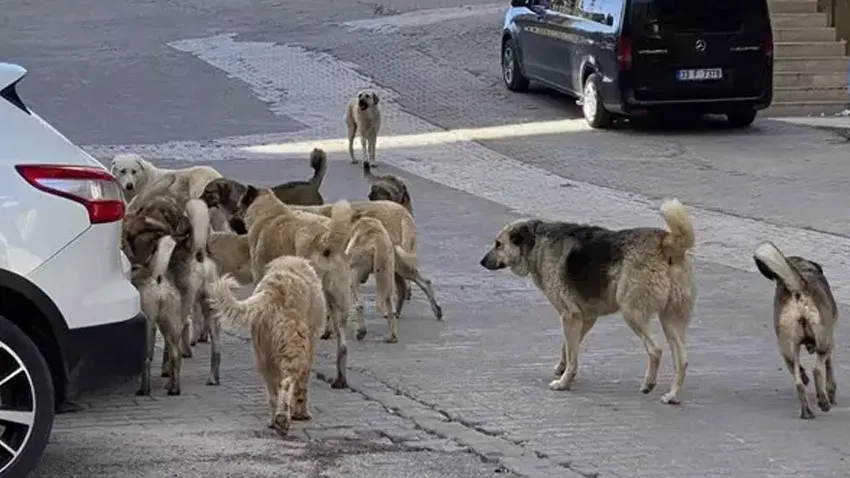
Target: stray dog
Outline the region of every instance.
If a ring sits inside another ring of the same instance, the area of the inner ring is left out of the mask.
[[[296,210],[277,199],[270,189],[259,189],[248,185],[246,190],[234,209],[230,203],[222,206],[232,215],[231,224],[235,232],[248,235],[253,281],[258,283],[268,263],[282,255],[292,255],[308,259],[321,280],[332,327],[337,339],[337,379],[331,384],[332,388],[345,388],[347,384],[347,346],[345,334],[350,302],[350,272],[344,252],[352,229],[351,208],[347,201],[339,201],[331,206],[330,218]]]
[[[202,325],[193,327],[196,331],[206,327],[211,333],[210,372],[207,385],[218,385],[221,355],[219,348],[220,327],[208,310],[204,285],[217,276],[215,265],[206,255],[206,247],[209,230],[209,210],[204,203],[196,199],[188,201],[185,208],[180,207],[175,199],[170,196],[158,196],[133,209],[133,214],[125,216],[123,224],[123,240],[127,256],[134,264],[146,264],[155,251],[157,240],[166,235],[173,237],[177,243],[169,264],[169,272],[174,279],[174,283],[181,296],[181,313],[182,325],[180,345],[180,353],[185,358],[192,357],[192,329],[195,322],[195,308],[200,304]]]
[[[253,277],[251,271],[250,249],[247,236],[228,232],[213,232],[210,236],[208,242],[208,252],[209,256],[216,264],[220,275],[229,274],[242,285],[253,284]]]
[[[370,90],[364,90],[357,93],[357,96],[348,103],[344,117],[347,129],[348,147],[351,163],[359,163],[354,154],[353,145],[355,136],[359,134],[364,161],[374,163],[377,137],[381,126],[381,115],[378,107],[379,98],[375,92]]]
[[[182,358],[179,352],[179,345],[182,326],[181,306],[181,296],[175,285],[175,278],[168,268],[172,254],[177,244],[171,236],[166,235],[159,238],[154,254],[148,264],[134,264],[132,272],[131,281],[140,293],[141,308],[147,319],[146,349],[145,365],[141,375],[141,385],[136,395],[151,395],[151,369],[154,353],[157,327],[165,342],[164,353],[168,353],[168,359],[163,359],[163,376],[168,376],[169,380],[166,386],[168,395],[179,395],[181,391],[180,379]]]
[[[776,283],[774,302],[774,328],[778,340],[780,352],[789,371],[795,379],[797,396],[800,404],[800,419],[811,419],[815,417],[810,407],[805,388],[809,379],[800,361],[800,347],[804,346],[809,354],[818,354],[813,372],[818,408],[827,413],[836,402],[836,385],[832,360],[832,353],[834,345],[834,329],[838,316],[838,310],[830,287],[820,264],[797,256],[785,257],[774,244],[765,241],[755,249],[754,259],[758,269],[765,277]]]
[[[220,317],[237,324],[250,326],[256,370],[263,379],[266,385],[270,419],[268,425],[283,436],[287,435],[292,420],[309,420],[311,416],[308,410],[308,385],[319,335],[324,328],[326,317],[326,307],[321,281],[309,262],[302,258],[291,256],[282,256],[268,263],[265,273],[255,288],[252,296],[242,301],[236,300],[230,288],[238,286],[238,282],[227,274],[214,283],[209,293],[212,306]]]
[[[621,312],[627,324],[643,342],[648,358],[647,368],[640,391],[647,394],[655,388],[662,352],[651,337],[650,321],[653,315],[658,315],[672,354],[675,378],[668,393],[662,396],[661,403],[678,404],[688,363],[685,342],[685,333],[692,314],[696,291],[688,250],[695,245],[695,234],[691,219],[686,209],[678,200],[672,199],[662,203],[661,213],[671,231],[649,227],[614,230],[588,225],[531,219],[514,221],[505,226],[496,237],[493,247],[481,258],[480,265],[489,270],[510,269],[517,276],[530,276],[535,284],[558,311],[562,327],[563,343],[555,372],[560,377],[549,384],[551,390],[569,390],[577,373],[579,346],[599,317]]]
[[[325,204],[319,190],[327,170],[327,155],[323,150],[316,148],[311,152],[310,159],[311,166],[314,170],[314,176],[309,181],[291,181],[271,188],[276,197],[283,202],[292,205],[320,205]],[[221,178],[211,181],[205,188],[200,197],[210,207],[219,207],[222,203],[235,204],[246,191],[248,186],[234,180]]]
[[[363,217],[371,217],[381,221],[394,245],[396,270],[395,285],[397,298],[396,303],[396,316],[400,316],[405,301],[410,295],[407,281],[414,281],[426,295],[433,313],[437,320],[442,320],[443,314],[442,309],[436,300],[431,281],[423,277],[418,268],[416,229],[413,217],[404,207],[392,201],[380,200],[376,201],[352,201],[351,205],[353,213],[352,218],[355,222]],[[331,208],[327,205],[321,206],[293,206],[293,209],[310,212],[327,216],[331,215]]]
[[[385,228],[379,220],[369,217],[363,217],[355,222],[350,239],[345,251],[351,271],[351,290],[354,301],[358,328],[356,338],[361,341],[367,333],[365,322],[363,300],[360,291],[361,285],[367,281],[370,275],[374,274],[376,285],[376,306],[384,312],[388,322],[389,333],[385,339],[386,343],[397,343],[398,339],[396,310],[394,302],[395,291],[394,280],[396,267],[395,262],[395,251],[391,240]]]
[[[368,162],[364,162],[363,170],[364,176],[371,184],[368,199],[372,201],[385,200],[396,202],[404,207],[413,215],[411,198],[406,183],[400,178],[392,174],[376,175],[371,171],[371,166]]]

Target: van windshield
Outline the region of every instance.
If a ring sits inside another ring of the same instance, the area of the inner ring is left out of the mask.
[[[766,0],[632,0],[632,18],[637,26],[655,28],[670,31],[718,32],[736,32],[741,30],[744,20],[754,15],[758,18],[766,15]]]

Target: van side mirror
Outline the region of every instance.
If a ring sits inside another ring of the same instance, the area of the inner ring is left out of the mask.
[[[511,0],[510,5],[513,7],[520,7],[527,6],[531,3],[530,2],[529,0]]]

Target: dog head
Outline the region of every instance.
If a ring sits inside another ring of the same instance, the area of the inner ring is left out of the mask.
[[[135,195],[144,185],[146,179],[144,166],[142,157],[137,154],[129,153],[127,154],[119,154],[113,157],[110,166],[110,170],[112,174],[120,184],[125,194],[129,196]]]
[[[367,198],[372,201],[386,200],[398,203],[400,204],[403,198],[397,189],[388,184],[372,184]]]
[[[361,110],[365,110],[372,107],[376,106],[379,102],[379,97],[374,91],[370,90],[363,90],[357,93],[357,102],[358,106]]]
[[[259,189],[251,185],[247,185],[238,200],[232,212],[229,211],[231,215],[229,222],[231,229],[238,234],[247,234],[247,226],[244,220],[245,215],[249,207],[252,205],[259,195]]]
[[[178,242],[191,240],[192,231],[191,222],[174,200],[167,196],[160,196],[143,205],[133,214],[124,217],[122,231],[122,241],[125,253],[133,264],[147,265],[156,250],[156,246],[160,238],[166,235],[170,235]]]
[[[236,212],[240,199],[247,189],[245,185],[230,179],[218,178],[207,184],[199,198],[206,203],[209,208],[217,207],[225,211],[228,215],[232,216]]]
[[[535,244],[536,239],[533,222],[529,220],[519,220],[506,225],[495,238],[493,246],[480,261],[480,265],[489,270],[497,270],[509,268],[517,275],[524,276],[528,274],[528,256]]]

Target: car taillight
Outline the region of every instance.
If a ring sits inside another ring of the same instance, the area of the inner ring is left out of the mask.
[[[763,47],[765,55],[769,59],[773,59],[774,47],[773,38],[772,40],[772,35],[766,35],[764,41]]]
[[[622,71],[631,69],[632,61],[632,43],[630,38],[626,36],[620,36],[618,39],[616,48],[618,69]]]
[[[33,187],[49,194],[65,198],[77,202],[86,208],[91,224],[107,223],[121,220],[124,216],[125,208],[122,198],[120,186],[112,175],[103,169],[81,166],[45,165],[35,164],[31,165],[16,165],[15,169]]]

